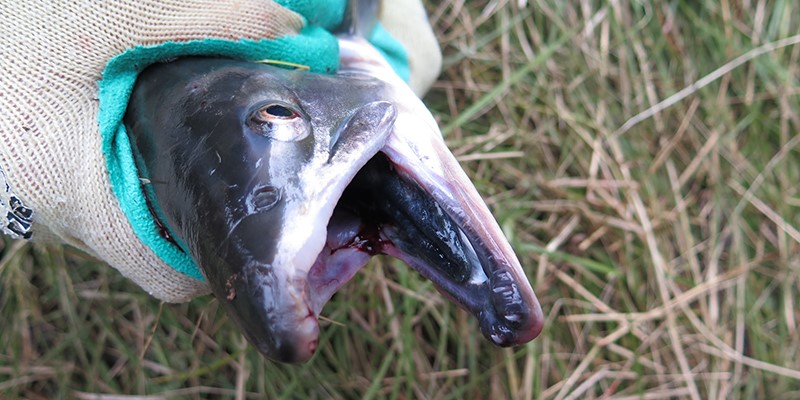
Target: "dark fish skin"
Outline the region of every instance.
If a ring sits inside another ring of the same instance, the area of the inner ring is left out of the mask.
[[[371,141],[373,154],[382,146],[396,112],[389,103],[368,99],[381,88],[378,82],[361,79],[347,80],[284,70],[258,64],[225,60],[185,59],[151,67],[140,75],[124,120],[135,147],[140,172],[152,182],[152,191],[163,214],[164,222],[185,245],[205,276],[214,292],[250,341],[271,359],[293,362],[308,359],[316,346],[318,331],[316,316],[302,298],[307,296],[306,270],[296,274],[289,266],[276,266],[281,239],[287,239],[292,212],[303,198],[305,182],[298,173],[321,157],[326,158],[318,164],[347,179],[347,172],[337,173],[336,168],[359,169],[358,155]],[[253,116],[261,109],[277,104],[274,113],[296,113],[300,129],[289,129],[289,136],[280,132],[282,120],[264,122]]]

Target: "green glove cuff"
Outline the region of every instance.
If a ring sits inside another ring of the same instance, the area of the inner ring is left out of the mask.
[[[393,69],[397,75],[401,77],[407,83],[410,78],[410,67],[408,54],[406,48],[387,31],[381,24],[377,24],[369,41],[374,46],[375,46]]]
[[[345,7],[345,1],[291,0],[277,0],[278,3],[300,14],[306,19],[307,25],[298,35],[288,36],[272,40],[249,40],[231,41],[216,39],[185,42],[169,42],[154,46],[138,46],[128,50],[110,60],[103,72],[103,77],[99,84],[99,110],[98,119],[103,149],[113,191],[138,238],[156,253],[167,265],[188,276],[203,281],[204,277],[188,253],[175,246],[161,236],[145,200],[133,155],[133,150],[123,123],[123,119],[133,87],[139,74],[149,65],[176,57],[195,56],[213,56],[247,60],[274,60],[308,66],[313,73],[333,73],[338,69],[339,61],[338,41],[329,31],[340,25]],[[402,45],[391,37],[382,27],[377,26],[371,40],[403,79],[408,80],[409,71],[407,54]]]

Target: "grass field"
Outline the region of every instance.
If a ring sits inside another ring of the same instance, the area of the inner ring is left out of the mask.
[[[133,394],[162,398],[314,398],[553,399],[800,398],[800,66],[800,3],[794,0],[544,1],[446,1],[427,4],[445,55],[445,71],[425,100],[441,123],[447,139],[511,239],[545,309],[547,324],[540,338],[518,349],[498,349],[482,338],[475,320],[441,297],[429,283],[402,264],[386,260],[371,263],[325,307],[321,348],[315,358],[305,365],[279,365],[262,359],[241,337],[211,296],[178,305],[159,303],[114,271],[70,249],[5,242],[0,269],[0,398],[121,399]]]

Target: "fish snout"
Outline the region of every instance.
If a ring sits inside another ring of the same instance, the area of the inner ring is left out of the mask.
[[[309,303],[309,285],[306,277],[291,270],[261,263],[251,263],[242,268],[241,274],[232,275],[225,284],[226,296],[220,299],[225,305],[230,316],[240,325],[245,336],[261,353],[276,361],[294,363],[305,362],[313,356],[318,346],[319,336],[319,325],[316,316]]]

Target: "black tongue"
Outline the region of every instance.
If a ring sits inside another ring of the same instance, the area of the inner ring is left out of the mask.
[[[465,243],[458,227],[440,206],[418,186],[404,180],[395,172],[391,162],[380,152],[362,169],[345,192],[340,203],[351,206],[353,212],[375,229],[372,236],[374,253],[391,253],[393,247],[402,252],[411,255],[433,267],[437,272],[435,277],[426,277],[433,280],[445,279],[457,284],[465,284],[479,265],[468,257],[469,245]]]
[[[475,232],[468,226],[461,226],[422,188],[395,171],[393,164],[380,152],[359,173],[344,194],[340,206],[347,206],[372,228],[371,243],[375,253],[380,252],[401,259],[434,283],[441,292],[478,318],[482,333],[495,344],[503,346],[516,345],[529,340],[531,331],[541,329],[530,324],[539,311],[529,310],[520,293],[519,283],[515,282],[508,265],[503,264],[501,259],[492,256],[477,237],[469,237],[469,232]],[[471,221],[460,224],[477,223],[482,221]]]

